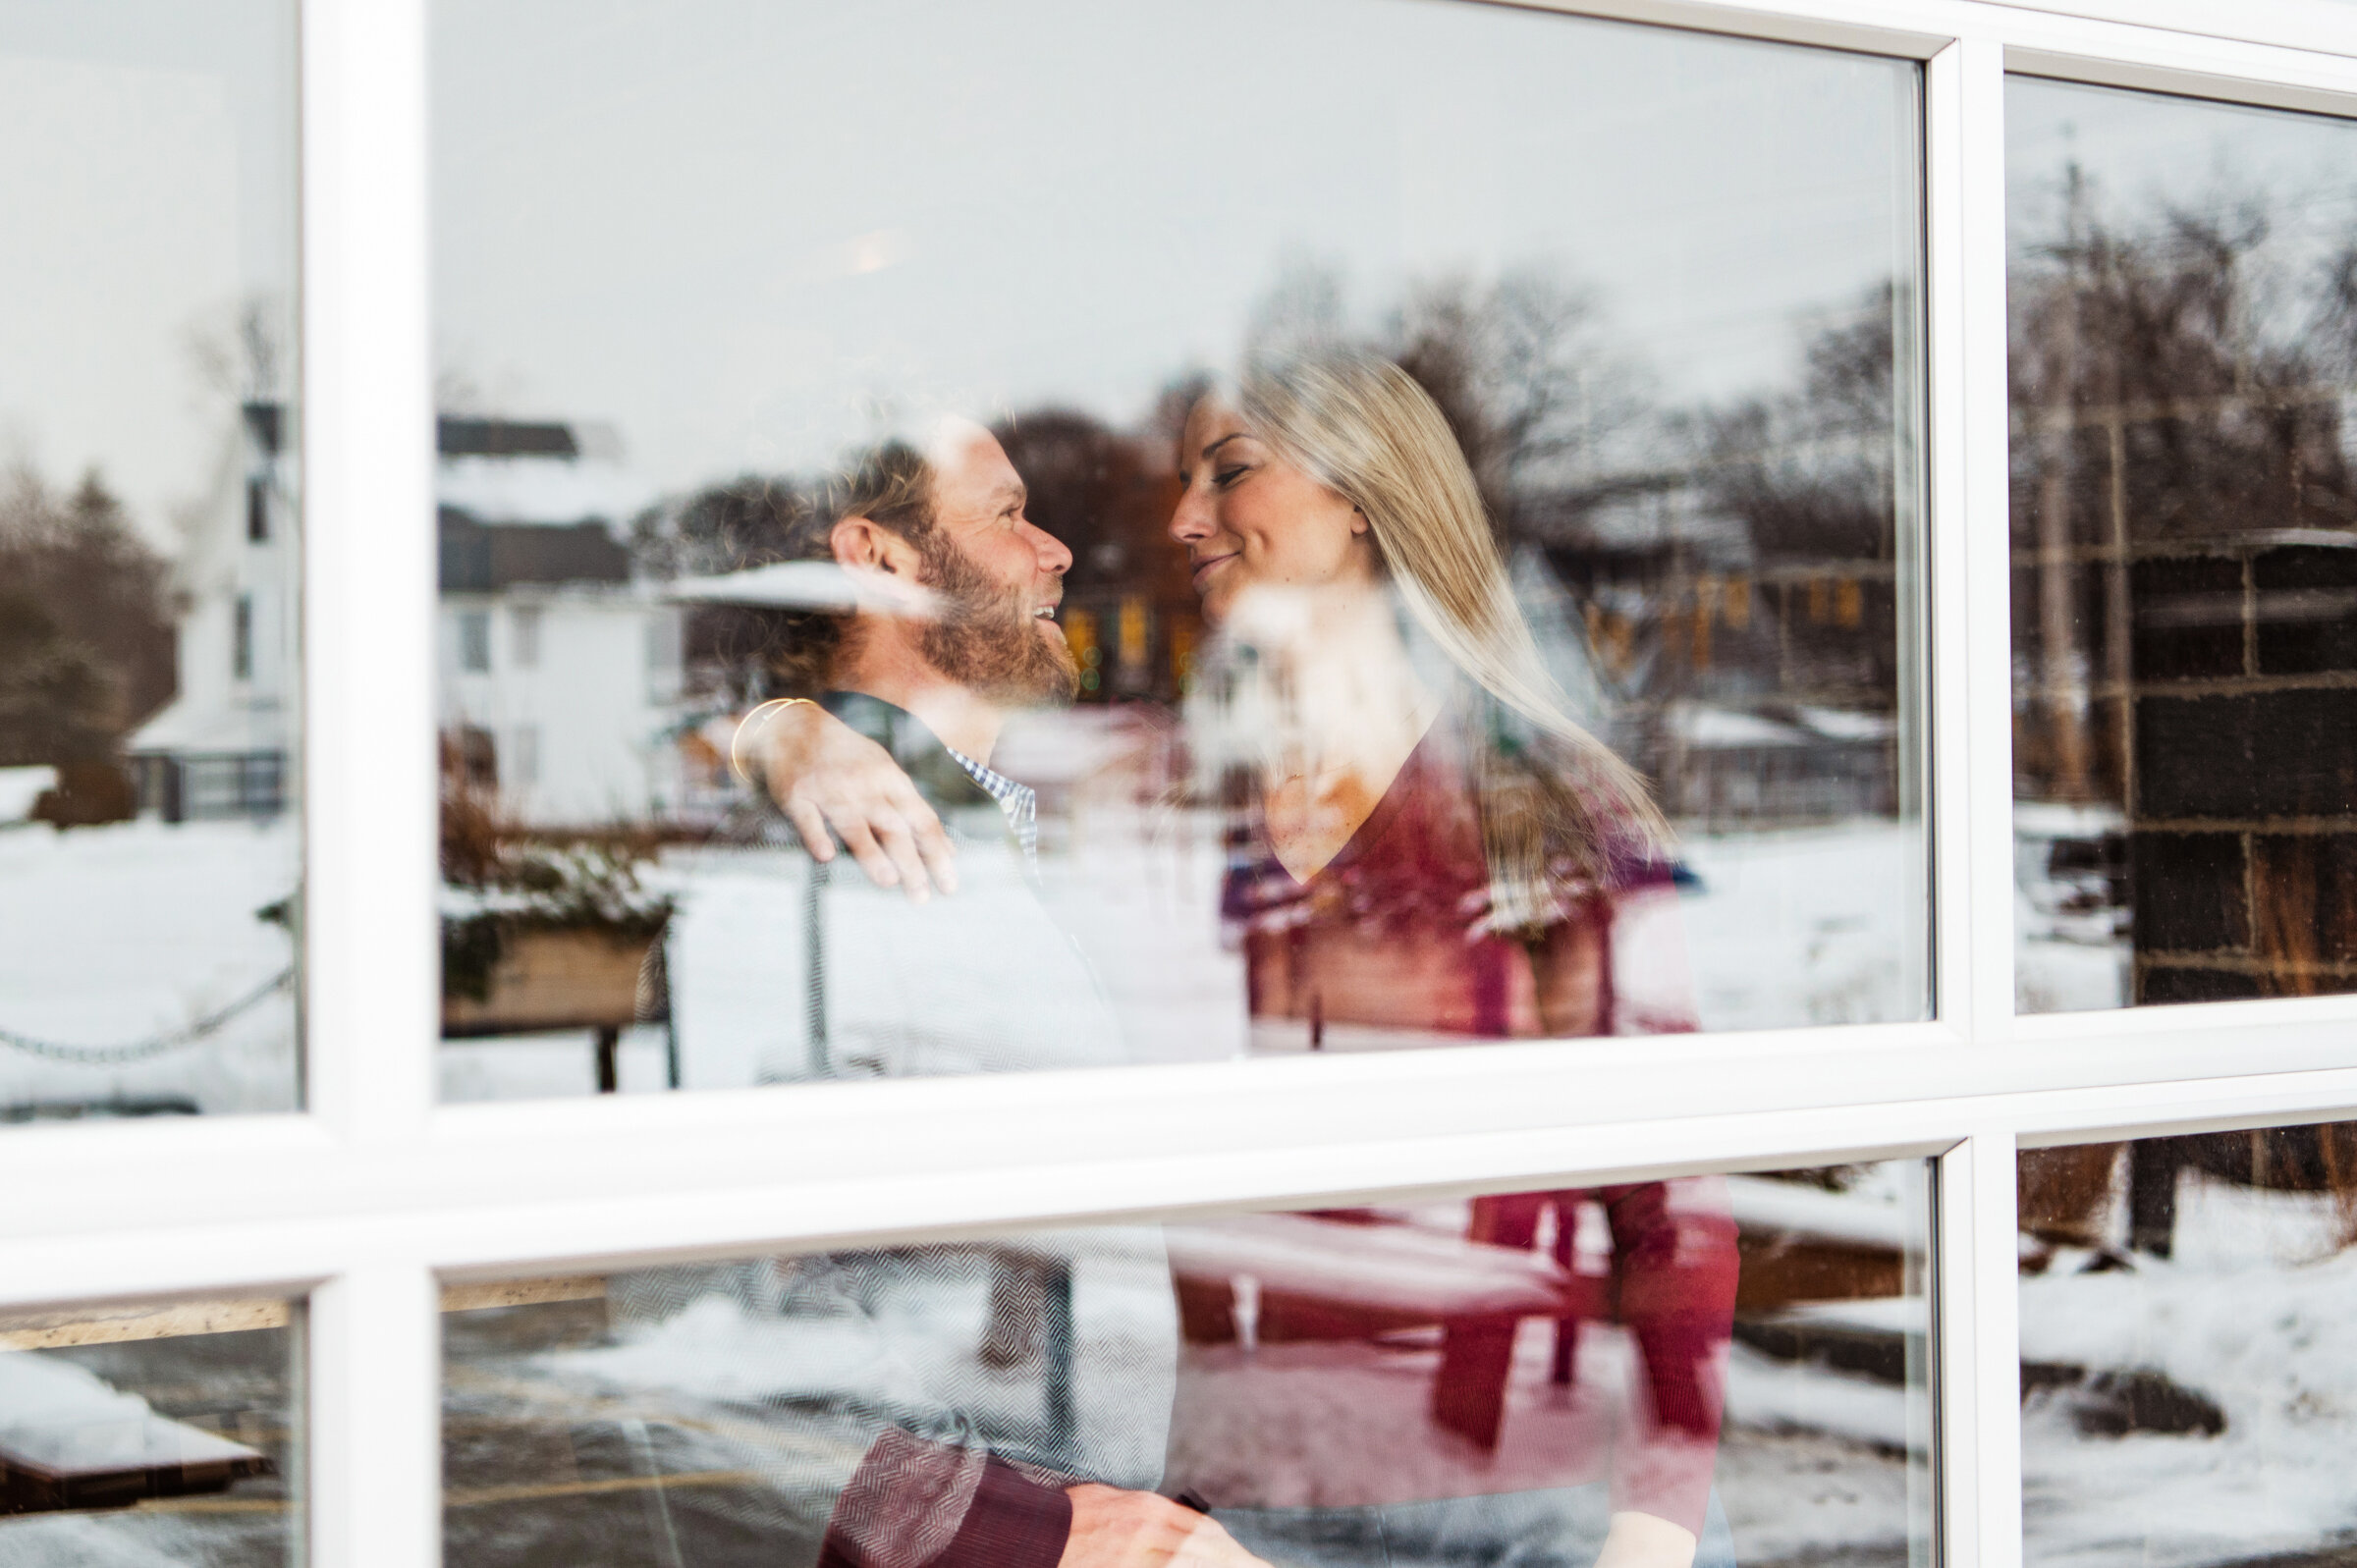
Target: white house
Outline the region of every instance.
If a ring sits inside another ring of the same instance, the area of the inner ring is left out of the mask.
[[[274,814],[284,807],[295,710],[295,550],[284,407],[273,402],[244,404],[238,449],[225,483],[211,505],[193,514],[175,571],[183,606],[177,624],[177,696],[125,743],[142,808],[170,820]]]
[[[580,826],[664,815],[678,797],[676,747],[682,662],[679,613],[633,577],[624,529],[652,496],[612,458],[610,443],[588,442],[570,424],[447,417],[438,420],[439,719],[446,741],[477,782],[495,785],[504,809],[517,820],[543,826]]]

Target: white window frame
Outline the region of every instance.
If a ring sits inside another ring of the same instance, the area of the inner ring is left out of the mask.
[[[307,1298],[305,1507],[314,1568],[411,1568],[439,1560],[439,1281],[1001,1228],[1056,1220],[1251,1203],[1293,1204],[1403,1189],[1499,1189],[1912,1155],[1936,1158],[1942,1560],[2009,1568],[2021,1558],[2013,1154],[2018,1147],[2357,1115],[2357,996],[2016,1017],[2013,1003],[2003,110],[2007,70],[2357,117],[2357,8],[2326,0],[2099,0],[2000,6],[1967,0],[1595,0],[1541,8],[1900,56],[1925,62],[1935,1021],[1671,1039],[1520,1044],[1372,1055],[437,1108],[433,702],[435,611],[428,238],[426,0],[300,0],[301,30],[306,1105],[301,1115],[13,1130],[0,1139],[0,1183],[44,1197],[0,1217],[0,1304],[276,1290]],[[176,1211],[192,1167],[246,1172],[234,1215]]]

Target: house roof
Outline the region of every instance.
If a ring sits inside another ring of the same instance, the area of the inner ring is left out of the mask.
[[[124,740],[126,753],[247,754],[287,750],[290,725],[284,711],[232,704],[201,706],[183,693]]]
[[[444,593],[489,593],[520,584],[627,583],[630,577],[630,557],[602,523],[589,521],[567,525],[532,523],[482,523],[455,509],[446,507],[440,511],[438,530],[439,588]]]
[[[574,459],[581,454],[572,426],[559,422],[534,422],[443,415],[437,417],[437,450],[443,457],[469,456],[500,457],[531,456]]]

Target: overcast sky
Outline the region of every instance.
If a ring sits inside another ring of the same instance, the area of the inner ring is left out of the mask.
[[[7,214],[7,243],[0,245],[0,462],[29,461],[53,483],[67,483],[93,464],[126,496],[143,526],[163,531],[171,509],[204,493],[228,449],[228,399],[209,392],[196,372],[192,337],[228,331],[244,299],[267,300],[288,336],[294,261],[294,8],[283,0],[0,0],[0,211]]]
[[[1788,378],[1810,313],[1842,309],[1913,259],[1913,68],[1884,61],[1439,0],[452,0],[434,9],[436,353],[450,385],[492,412],[610,423],[643,476],[665,486],[823,461],[874,427],[877,407],[946,401],[985,410],[1053,402],[1134,420],[1171,376],[1231,359],[1252,304],[1288,265],[1332,269],[1366,321],[1392,306],[1410,280],[1534,265],[1596,297],[1612,334],[1672,399],[1734,394]],[[0,0],[0,200],[12,217],[0,272],[0,449],[62,481],[97,462],[150,522],[206,489],[231,436],[221,400],[206,401],[188,343],[226,326],[243,297],[290,298],[294,173],[291,0]]]
[[[1252,304],[1288,264],[1332,268],[1364,317],[1390,307],[1408,279],[1537,264],[1595,297],[1670,396],[1734,393],[1788,375],[1807,311],[1845,306],[1911,258],[1912,70],[1892,63],[1437,0],[1034,0],[978,4],[453,0],[436,8],[436,271],[439,357],[454,381],[499,411],[612,420],[635,465],[663,485],[819,462],[873,429],[876,407],[938,399],[988,409],[1055,402],[1130,421],[1175,373],[1231,359]]]
[[[2014,247],[2035,246],[2062,231],[2066,170],[2075,162],[2084,174],[2090,215],[2115,225],[2142,226],[2161,222],[2170,211],[2264,217],[2271,260],[2291,275],[2357,235],[2357,123],[2322,117],[2185,100],[2151,94],[2016,77],[2007,93],[2008,223]]]

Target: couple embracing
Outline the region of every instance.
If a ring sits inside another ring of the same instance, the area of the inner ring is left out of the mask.
[[[1466,1040],[1609,1035],[1692,1027],[1617,995],[1616,935],[1668,891],[1663,824],[1639,778],[1571,715],[1517,603],[1470,469],[1439,407],[1402,369],[1373,354],[1334,350],[1262,362],[1190,409],[1176,453],[1180,493],[1168,532],[1186,557],[1215,646],[1196,674],[1194,746],[1245,806],[1223,904],[1242,932],[1253,1018],[1398,1030]],[[1557,1260],[1569,1267],[1581,1214],[1603,1214],[1616,1316],[1636,1347],[1627,1401],[1546,1425],[1547,1455],[1501,1455],[1515,1325],[1466,1320],[1446,1325],[1429,1419],[1451,1443],[1518,1479],[1489,1497],[1431,1495],[1431,1478],[1307,1428],[1282,1478],[1167,1474],[1160,1437],[1181,1427],[1215,1431],[1260,1395],[1249,1374],[1190,1377],[1175,1322],[1124,1341],[1118,1375],[1049,1440],[1011,1443],[972,1416],[973,1387],[901,1366],[894,1395],[870,1399],[854,1464],[829,1500],[819,1558],[849,1568],[1143,1568],[1152,1563],[1501,1561],[1675,1568],[1729,1556],[1710,1487],[1735,1271],[1732,1226],[1707,1181],[1475,1200],[1468,1241],[1529,1251],[1551,1213]],[[1078,671],[1055,618],[1071,553],[1026,519],[1024,480],[987,430],[956,421],[862,456],[804,528],[804,554],[836,564],[852,587],[848,612],[804,618],[779,666],[793,692],[746,715],[734,749],[824,863],[840,838],[865,875],[863,917],[828,924],[827,1070],[880,1075],[1025,1069],[1120,1060],[1119,1031],[1079,949],[1036,898],[1037,797],[991,762],[1012,714],[1072,699]],[[1072,1330],[1074,1280],[1152,1276],[1159,1237],[1129,1227],[1072,1233],[1045,1263],[937,1249],[944,1280],[989,1272],[993,1338]],[[1568,1384],[1577,1320],[1557,1324],[1556,1382]]]

